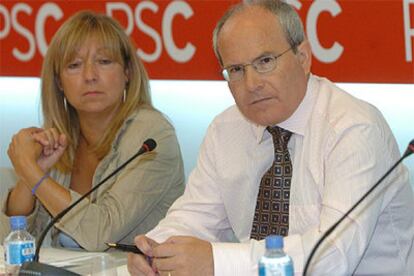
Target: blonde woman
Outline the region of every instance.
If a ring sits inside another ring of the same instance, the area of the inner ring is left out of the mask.
[[[135,153],[146,138],[153,138],[159,144],[154,152],[138,158],[65,216],[51,232],[52,247],[80,247],[90,251],[100,251],[108,249],[104,242],[111,241],[131,243],[137,234],[146,232],[153,227],[164,217],[167,209],[184,190],[184,177],[182,160],[176,136],[173,128],[163,115],[152,107],[147,74],[130,41],[119,24],[108,16],[84,11],[76,14],[63,24],[52,40],[44,61],[42,73],[42,104],[44,119],[44,129],[30,128],[21,130],[13,137],[8,153],[18,179],[16,184],[3,199],[3,208],[0,218],[0,239],[8,233],[8,216],[27,215],[30,230],[36,237],[50,218],[66,208]]]

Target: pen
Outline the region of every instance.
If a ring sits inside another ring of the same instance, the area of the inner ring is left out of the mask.
[[[129,252],[133,253],[138,254],[144,255],[144,253],[138,248],[134,245],[123,244],[117,243],[110,243],[106,242],[106,243],[109,247],[117,249],[122,251]]]

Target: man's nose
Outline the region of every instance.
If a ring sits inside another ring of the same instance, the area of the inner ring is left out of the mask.
[[[249,91],[253,92],[263,87],[263,80],[261,74],[255,70],[255,68],[250,64],[249,64],[244,67],[244,79],[245,85],[248,90]]]

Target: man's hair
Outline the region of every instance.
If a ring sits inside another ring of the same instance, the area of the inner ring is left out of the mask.
[[[115,20],[103,14],[87,11],[81,11],[66,21],[55,34],[51,42],[44,60],[41,75],[42,82],[41,87],[41,95],[44,123],[44,128],[55,128],[61,133],[65,134],[68,139],[68,147],[55,167],[61,171],[66,172],[71,170],[80,135],[80,125],[77,111],[68,102],[66,111],[64,105],[64,94],[62,90],[60,77],[63,70],[75,57],[79,49],[88,39],[93,38],[104,45],[112,59],[122,65],[128,77],[128,81],[125,86],[126,92],[126,98],[120,109],[111,121],[107,129],[93,149],[99,159],[103,158],[109,151],[116,134],[127,117],[139,108],[152,108],[149,90],[149,83],[146,71],[142,63],[137,57],[135,48],[122,28]]]
[[[213,32],[213,47],[215,54],[221,65],[223,65],[221,57],[218,48],[218,37],[222,28],[227,21],[229,19],[234,15],[250,7],[260,7],[274,14],[278,18],[287,41],[292,48],[293,52],[296,53],[297,47],[304,41],[305,37],[303,25],[299,16],[292,6],[280,0],[257,0],[253,1],[244,1],[230,8],[221,18],[218,22]]]

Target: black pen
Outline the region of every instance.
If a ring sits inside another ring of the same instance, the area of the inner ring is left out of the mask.
[[[144,255],[144,253],[138,248],[134,245],[123,244],[117,243],[110,243],[106,242],[106,243],[109,247],[117,249],[122,251],[129,252],[133,253],[138,254]]]

